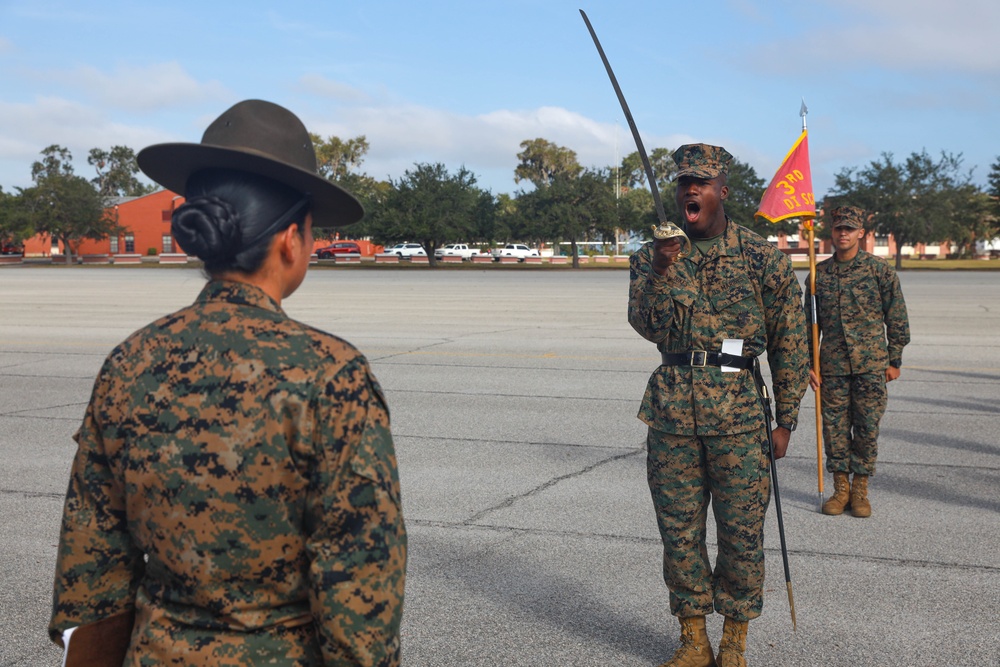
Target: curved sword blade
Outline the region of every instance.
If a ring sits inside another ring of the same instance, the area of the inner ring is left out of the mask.
[[[666,216],[653,170],[648,158],[638,131],[626,101],[616,78],[599,40],[585,12],[581,8],[580,13],[591,35],[609,76],[629,126],[645,171],[654,202],[659,223],[666,223]]]

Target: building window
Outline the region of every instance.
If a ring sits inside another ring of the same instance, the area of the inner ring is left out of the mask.
[[[111,254],[119,254],[119,238],[116,236],[110,238],[110,250]]]
[[[169,235],[162,235],[162,252],[166,254],[173,253],[172,237]]]
[[[889,239],[888,236],[880,236],[876,235],[875,238],[875,247],[888,247],[889,243]]]
[[[125,235],[125,253],[135,253],[135,243],[133,234],[130,233]]]

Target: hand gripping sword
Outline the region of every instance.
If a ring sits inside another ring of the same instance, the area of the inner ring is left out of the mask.
[[[677,256],[681,258],[688,254],[691,248],[690,240],[681,228],[671,222],[667,221],[664,209],[653,170],[626,101],[611,67],[597,36],[585,12],[581,8],[580,13],[591,35],[611,81],[629,126],[645,171],[657,214],[659,226],[653,228],[653,236],[658,239],[667,239],[677,237],[682,241],[682,248]]]

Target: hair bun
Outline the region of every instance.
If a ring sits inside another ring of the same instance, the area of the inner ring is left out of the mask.
[[[241,232],[238,212],[226,201],[216,196],[208,195],[193,198],[175,210],[172,217],[171,230],[175,239],[184,251],[194,255],[208,263],[234,256],[240,250],[241,240]]]

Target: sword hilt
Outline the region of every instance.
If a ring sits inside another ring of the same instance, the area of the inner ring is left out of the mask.
[[[684,231],[678,226],[672,222],[664,221],[658,226],[653,226],[653,238],[660,240],[676,238],[681,239],[681,249],[676,258],[681,259],[689,255],[692,247],[691,241]]]

